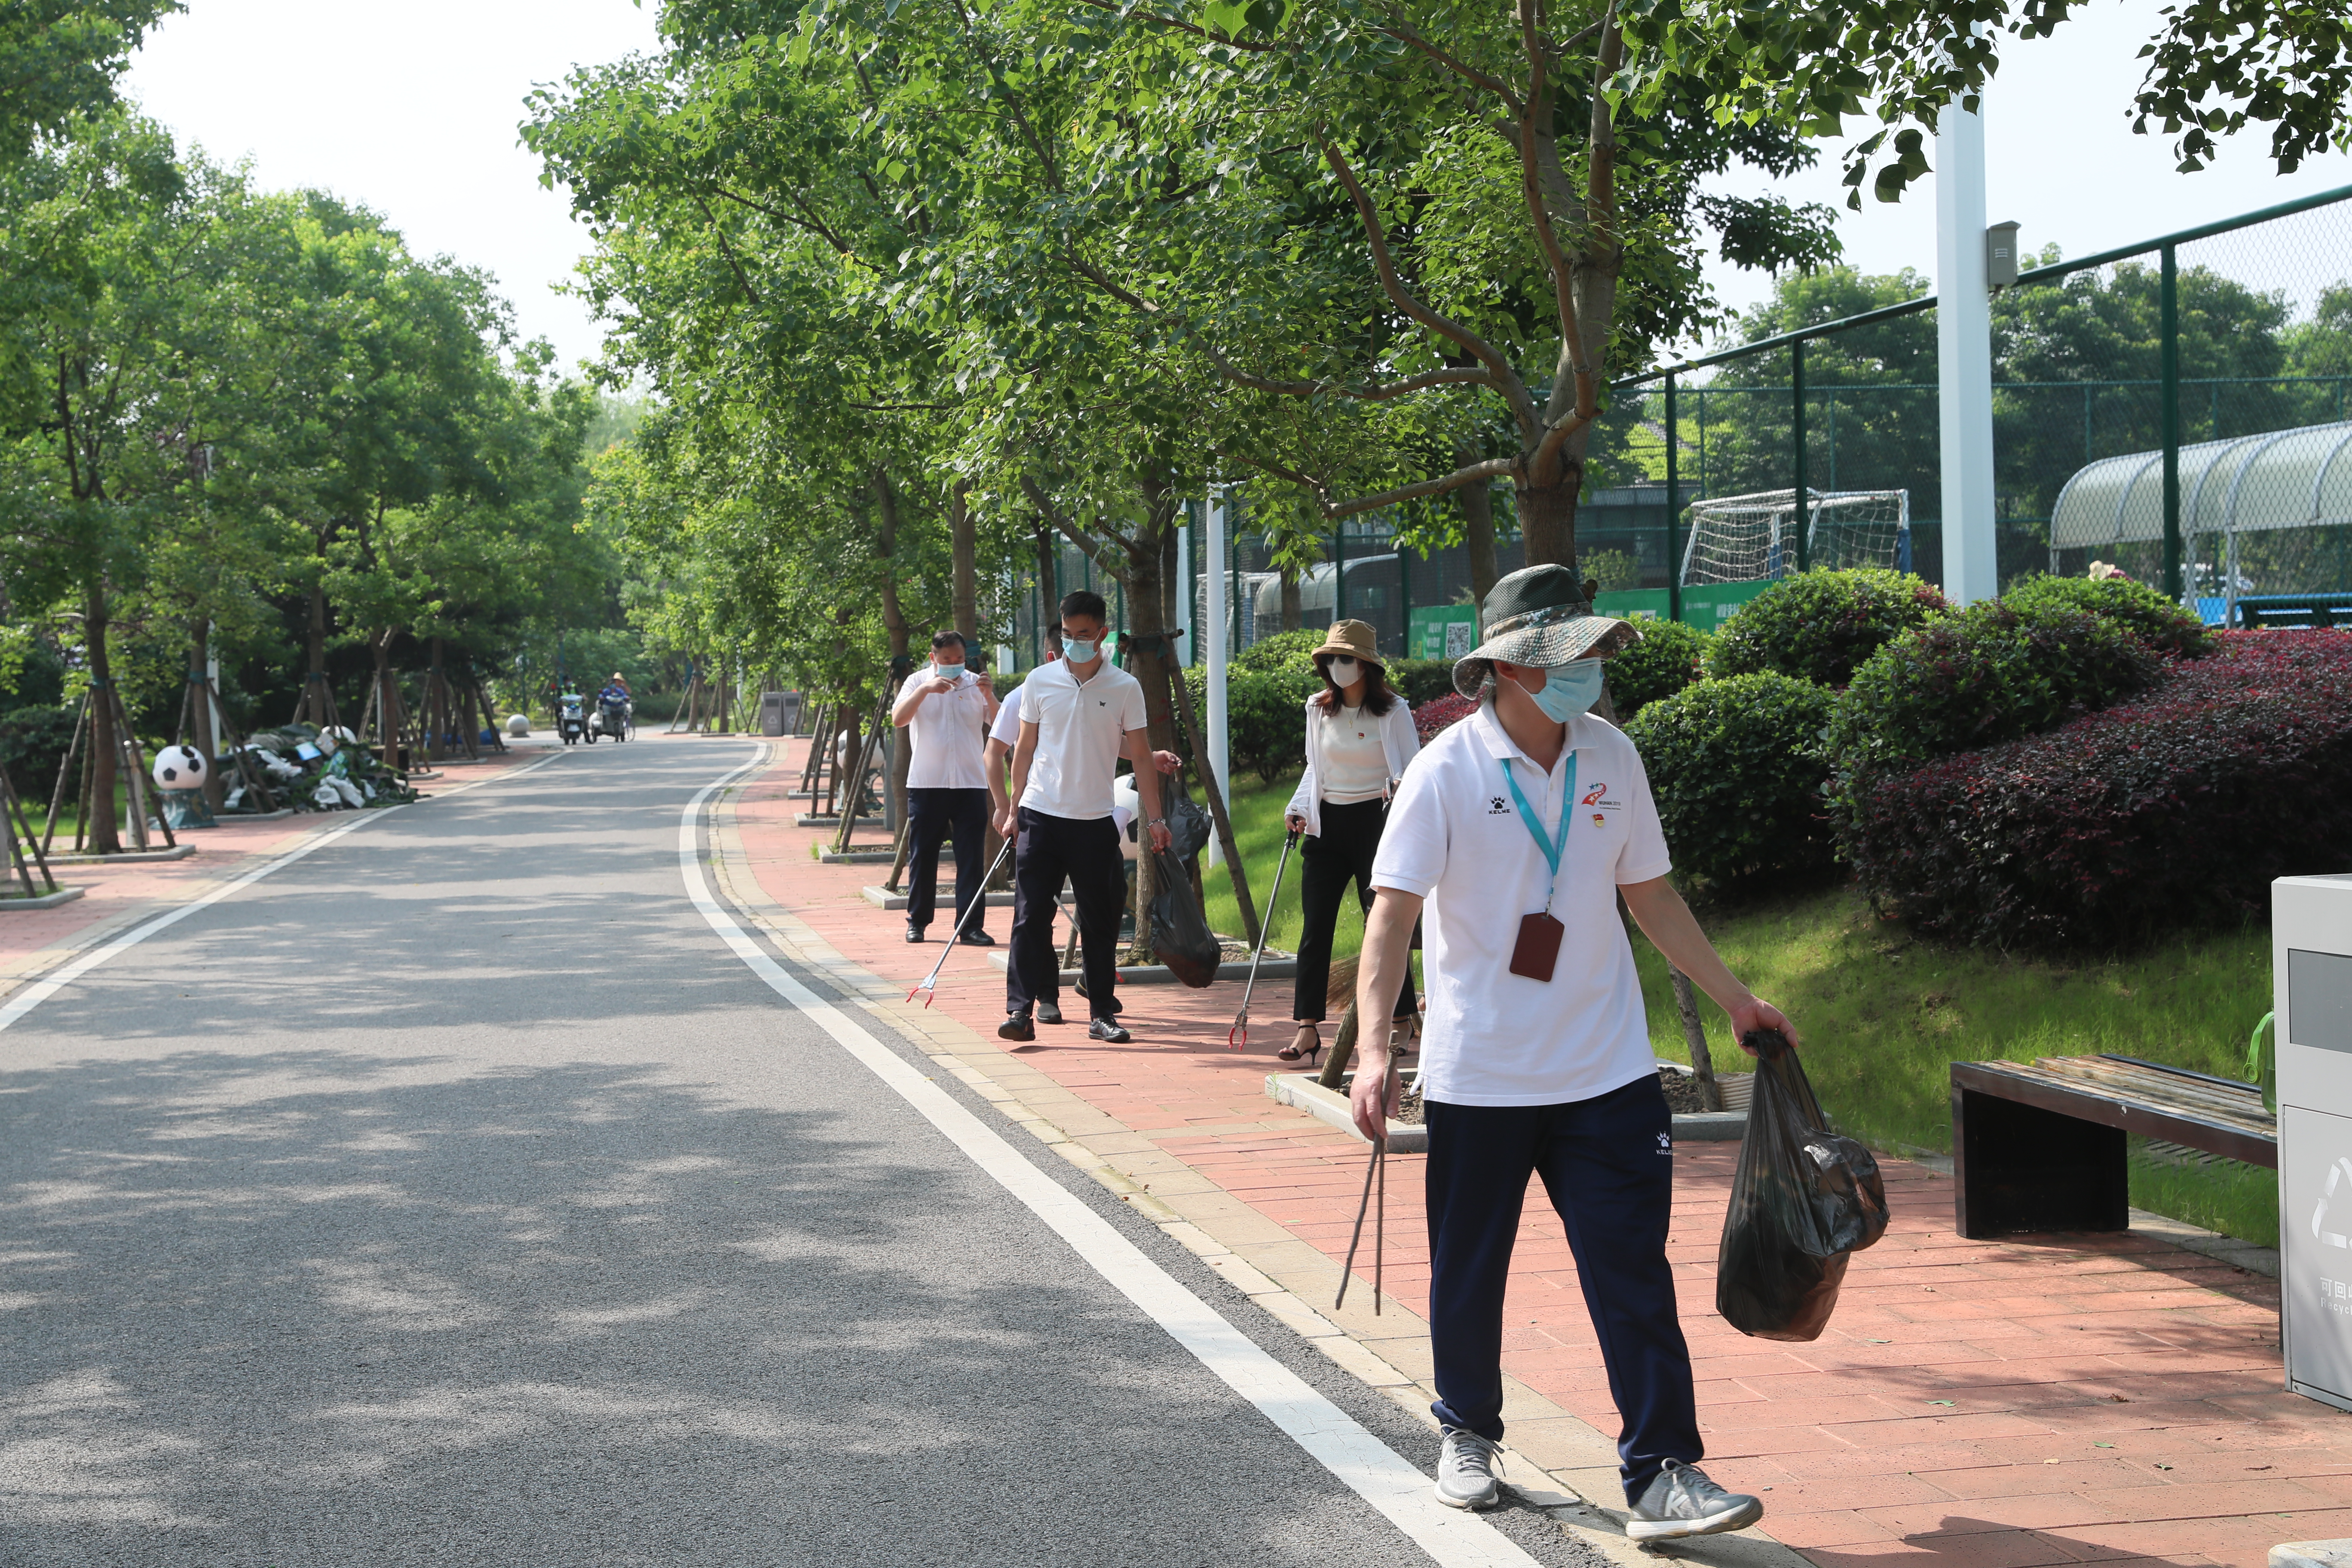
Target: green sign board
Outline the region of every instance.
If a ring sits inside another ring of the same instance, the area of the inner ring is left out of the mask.
[[[1458,659],[1467,655],[1477,643],[1477,618],[1474,605],[1416,606],[1411,610],[1408,640],[1409,657],[1426,659]]]
[[[1594,601],[1594,611],[1599,615],[1629,620],[1664,620],[1669,614],[1669,594],[1665,588],[1650,590],[1633,590],[1608,592],[1598,595]]]
[[[1717,629],[1742,605],[1773,585],[1769,580],[1685,586],[1680,590],[1682,621],[1707,632]]]

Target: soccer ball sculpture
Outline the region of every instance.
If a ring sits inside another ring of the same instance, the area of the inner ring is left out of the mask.
[[[157,753],[152,771],[155,785],[163,792],[191,791],[204,787],[208,774],[208,766],[204,756],[192,748],[182,745],[163,747]]]

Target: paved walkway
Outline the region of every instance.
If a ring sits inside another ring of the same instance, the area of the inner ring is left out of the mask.
[[[178,860],[56,866],[52,870],[60,886],[83,889],[84,897],[47,909],[0,909],[0,993],[136,919],[152,905],[198,895],[226,876],[239,874],[262,859],[293,847],[299,839],[348,819],[349,814],[304,812],[264,820],[223,817],[216,828],[175,831],[179,843],[194,847],[195,853]],[[486,752],[478,763],[442,763],[439,777],[418,782],[422,793],[443,795],[546,754],[547,743],[534,739],[511,743],[505,752]],[[70,847],[69,836],[52,846],[52,854],[64,854]]]
[[[1712,1311],[1714,1261],[1735,1146],[1703,1143],[1680,1150],[1673,1259],[1697,1371],[1711,1473],[1731,1487],[1765,1491],[1769,1532],[1824,1568],[1940,1563],[2012,1568],[2084,1562],[2260,1564],[2274,1542],[2352,1535],[2352,1418],[2282,1391],[2274,1282],[2140,1234],[1986,1244],[1956,1237],[1946,1181],[1916,1164],[1885,1162],[1894,1223],[1885,1241],[1854,1262],[1835,1321],[1819,1342],[1790,1346],[1740,1337]],[[1003,1049],[1056,1086],[1054,1121],[1159,1203],[1214,1235],[1249,1265],[1328,1304],[1362,1177],[1362,1145],[1264,1096],[1289,994],[1286,982],[1257,998],[1258,1043],[1244,1056],[1224,1045],[1241,987],[1128,987],[1129,1047],[1092,1045],[1078,1027],[1044,1028],[1029,1047],[995,1042],[1003,984],[983,951],[954,954],[939,985],[934,1026]],[[1617,1426],[1566,1247],[1538,1193],[1523,1232],[1508,1305],[1511,1447],[1602,1504],[1614,1506],[1613,1473],[1591,1430]],[[761,890],[872,975],[910,986],[940,953],[902,942],[902,916],[875,909],[859,892],[887,868],[818,865],[813,847],[830,835],[792,826],[804,742],[793,742],[736,799],[742,851]],[[1346,1313],[1346,1329],[1415,1382],[1429,1375],[1424,1328],[1410,1310],[1425,1289],[1425,1238],[1412,1220],[1418,1160],[1401,1156],[1394,1175],[1385,1314]],[[1009,910],[987,915],[1000,942],[1009,931]]]

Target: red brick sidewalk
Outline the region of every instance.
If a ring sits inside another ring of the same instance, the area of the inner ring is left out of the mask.
[[[1674,1258],[1713,1474],[1729,1487],[1766,1491],[1769,1531],[1825,1568],[1907,1563],[2022,1568],[2082,1562],[2259,1564],[2275,1542],[2352,1535],[2352,1418],[2282,1391],[2274,1282],[2140,1235],[1981,1244],[1953,1234],[1949,1185],[1916,1164],[1885,1162],[1894,1224],[1884,1242],[1854,1261],[1834,1323],[1817,1342],[1790,1346],[1741,1337],[1712,1311],[1715,1254],[1735,1148],[1706,1143],[1678,1150]],[[1261,1042],[1246,1056],[1225,1048],[1239,984],[1202,990],[1139,985],[1123,991],[1133,1045],[1093,1045],[1077,1027],[1040,1028],[1036,1045],[1004,1048],[1265,1217],[1269,1233],[1343,1256],[1363,1170],[1362,1145],[1264,1097],[1290,989],[1281,982],[1255,999]],[[805,742],[796,742],[740,796],[736,820],[761,888],[870,973],[911,985],[940,951],[902,942],[902,916],[876,909],[859,895],[886,868],[819,866],[787,800]],[[1508,1303],[1506,1371],[1605,1433],[1617,1425],[1559,1225],[1536,1190],[1523,1230]],[[975,951],[951,957],[935,1005],[990,1039],[1003,1011],[1003,976]],[[1391,1226],[1387,1287],[1408,1304],[1426,1289],[1426,1241],[1416,1223]],[[1410,1215],[1418,1160],[1399,1158],[1391,1214]],[[1002,909],[987,918],[1001,942],[1011,922]]]
[[[16,978],[44,966],[61,947],[79,947],[96,928],[124,925],[151,903],[173,900],[293,846],[298,839],[348,819],[344,813],[299,813],[265,821],[223,817],[216,828],[178,832],[179,842],[195,847],[194,854],[172,861],[57,866],[53,873],[61,886],[82,888],[84,897],[48,909],[0,910],[0,991]],[[447,792],[542,756],[544,747],[517,746],[502,753],[487,753],[480,763],[445,766],[438,778],[419,783],[424,793]],[[70,838],[52,846],[52,853],[65,853]]]

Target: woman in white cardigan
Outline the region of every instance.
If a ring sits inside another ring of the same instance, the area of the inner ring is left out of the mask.
[[[1298,1029],[1294,1041],[1276,1054],[1285,1060],[1311,1059],[1321,1047],[1318,1025],[1324,1019],[1334,933],[1342,898],[1353,879],[1360,909],[1372,902],[1371,873],[1391,789],[1420,746],[1410,706],[1387,686],[1373,627],[1359,620],[1337,621],[1312,656],[1325,686],[1306,702],[1306,771],[1286,813],[1288,828],[1307,835],[1302,849],[1301,895],[1304,929],[1298,942],[1294,1015]],[[1400,995],[1391,1041],[1397,1044],[1418,1013],[1410,974]]]

